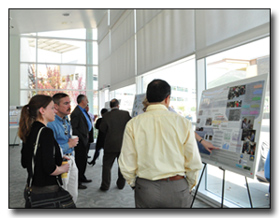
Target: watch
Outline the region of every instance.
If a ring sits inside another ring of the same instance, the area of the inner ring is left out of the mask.
[[[202,139],[198,142],[200,143],[205,139],[201,138]]]

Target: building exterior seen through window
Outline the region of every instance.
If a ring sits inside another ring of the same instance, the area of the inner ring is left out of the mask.
[[[195,64],[195,60],[194,55],[190,57],[186,58],[171,64],[148,73],[142,77],[143,85],[143,93],[145,93],[148,85],[153,79],[162,79],[166,81],[170,84],[171,88],[171,96],[170,107],[174,109],[177,113],[185,117],[191,121],[196,123],[196,77]]]
[[[71,30],[55,31],[33,34],[24,34],[21,36],[20,57],[20,72],[21,82],[20,86],[21,90],[20,94],[21,98],[20,104],[25,105],[34,94],[43,94],[52,95],[58,92],[64,92],[70,95],[72,110],[76,104],[76,99],[79,94],[86,94],[91,104],[90,107],[90,111],[96,115],[98,112],[98,96],[97,92],[98,74],[98,61],[97,30],[90,30],[92,34],[88,34],[92,37],[87,39],[87,29],[78,29],[76,30]],[[87,48],[92,50],[92,57],[86,57],[87,53],[86,52]]]

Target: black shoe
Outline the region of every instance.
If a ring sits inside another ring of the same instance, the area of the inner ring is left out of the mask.
[[[123,189],[125,185],[125,180],[122,180],[118,179],[116,183],[116,184],[118,188],[119,189]]]
[[[101,187],[100,186],[100,190],[104,192],[107,191],[108,191],[108,189]]]
[[[78,187],[78,189],[86,189],[88,187],[81,184],[79,184]]]
[[[83,183],[88,183],[92,182],[91,178],[90,180],[86,179],[79,181]]]
[[[94,166],[96,164],[95,161],[90,161],[92,162],[88,162],[88,164]]]
[[[117,184],[118,189],[121,189],[119,190],[123,189],[125,185],[119,185]]]

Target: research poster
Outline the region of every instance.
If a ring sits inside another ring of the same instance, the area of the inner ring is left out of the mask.
[[[267,75],[263,75],[228,84],[207,90],[203,91],[198,111],[196,131],[205,140],[209,141],[220,150],[213,150],[211,154],[198,142],[198,145],[203,162],[222,167],[223,169],[232,171],[250,178],[254,178],[256,166],[258,162],[258,149],[261,144],[258,140],[260,135],[262,117],[266,86]]]
[[[146,97],[146,94],[145,93],[141,94],[135,95],[134,104],[133,103],[132,115],[130,116],[134,117],[145,112],[143,110],[144,106],[142,102],[145,100]]]

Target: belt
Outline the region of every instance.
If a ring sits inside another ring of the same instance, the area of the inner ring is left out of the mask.
[[[69,153],[67,154],[64,155],[70,156],[73,154],[71,153]]]
[[[184,176],[176,175],[176,176],[165,178],[159,180],[169,181],[173,181],[182,179],[186,178]]]

